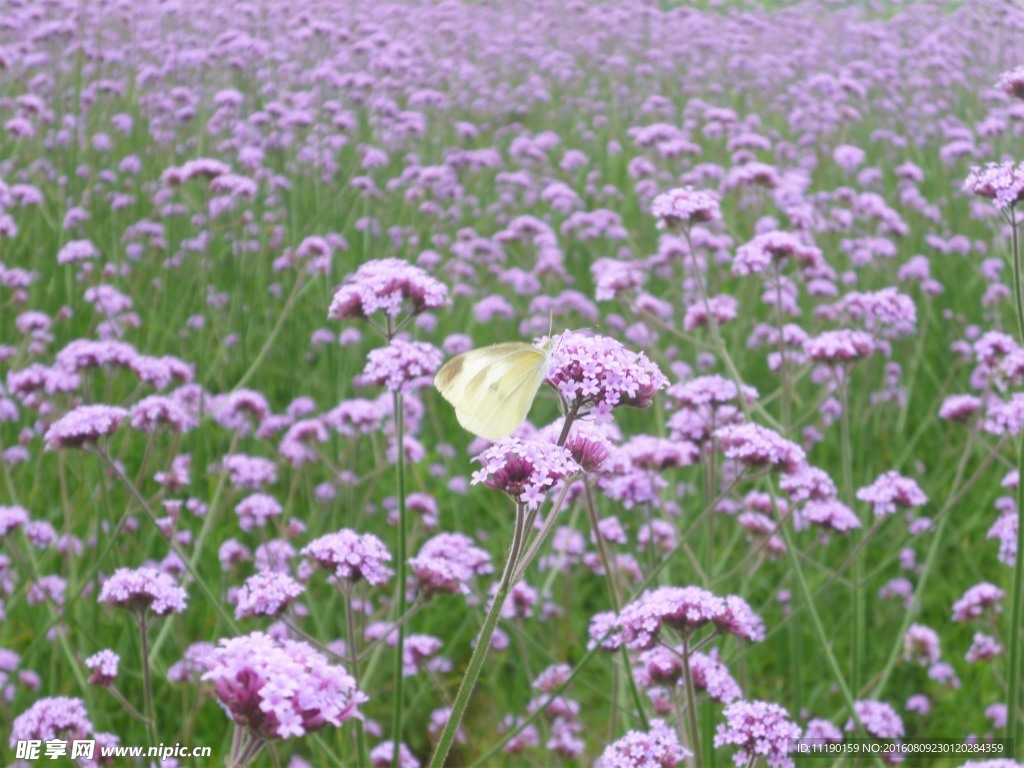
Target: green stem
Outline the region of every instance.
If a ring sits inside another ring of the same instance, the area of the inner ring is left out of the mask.
[[[144,692],[144,707],[146,718],[146,724],[147,734],[151,745],[158,744],[152,685],[150,670],[148,640],[148,630],[145,610],[138,614],[138,624],[140,635],[142,669]]]
[[[1024,612],[1024,432],[1022,432],[1018,451],[1018,477],[1016,493],[1017,519],[1017,541],[1010,614],[1008,688],[1006,738],[1015,740],[1015,754],[1020,755],[1024,745],[1024,739],[1016,738],[1020,729],[1017,712],[1020,694],[1021,650],[1024,633],[1021,625]],[[1015,209],[1010,208],[1014,277],[1014,288],[1020,344],[1024,345],[1024,301],[1021,274],[1022,270]]]
[[[397,592],[398,616],[406,614],[406,562],[407,558],[406,547],[407,530],[405,488],[404,423],[404,410],[403,397],[401,391],[395,391],[393,395],[396,449],[396,468],[398,491],[398,506],[399,516],[398,545]],[[394,676],[395,682],[394,705],[392,722],[393,736],[393,744],[392,767],[399,768],[399,750],[401,741],[403,706],[403,662],[405,631],[405,623],[400,623],[397,628],[397,639],[395,649]]]
[[[621,609],[621,602],[611,568],[606,546],[599,528],[597,515],[591,487],[588,479],[584,478],[583,482],[587,509],[593,534],[596,542],[613,608],[617,615]],[[644,730],[649,730],[650,727],[634,677],[632,668],[626,647],[623,645],[620,649],[635,708],[640,722]],[[613,696],[613,711],[616,704]]]
[[[352,605],[352,591],[351,587],[346,590],[345,598],[346,632],[347,649],[350,661],[350,672],[355,681],[357,689],[359,684],[358,663],[358,654],[356,648],[356,637],[353,606]],[[362,768],[366,763],[367,756],[365,738],[361,718],[353,718],[357,744],[357,751],[356,762],[357,768]]]
[[[864,561],[862,557],[854,556],[851,588],[853,605],[852,638],[852,663],[851,686],[854,691],[859,691],[862,674],[863,657],[864,653],[863,638],[865,623],[865,603],[863,591]],[[854,508],[852,469],[852,450],[851,445],[848,385],[850,371],[844,368],[839,384],[842,411],[840,420],[843,485],[843,495],[847,504]],[[856,549],[864,535],[859,527],[851,537],[854,548]]]
[[[525,532],[525,509],[521,503],[517,503],[514,537],[499,586],[486,616],[480,632],[467,669],[462,679],[448,720],[429,764],[429,768],[442,768],[446,759],[484,662],[489,651],[492,637],[501,613],[502,608],[513,581],[513,573],[520,554]]]
[[[690,661],[689,638],[683,638],[683,669],[687,707],[687,716],[690,734],[691,747],[694,754],[694,765],[703,766],[701,751],[700,733],[698,725],[695,690]]]

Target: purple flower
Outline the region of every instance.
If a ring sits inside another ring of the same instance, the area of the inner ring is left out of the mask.
[[[275,498],[263,493],[254,493],[239,502],[235,508],[235,512],[239,519],[240,525],[243,531],[250,531],[254,527],[263,527],[273,517],[280,516],[283,512],[281,505]]]
[[[83,446],[90,443],[94,443],[101,437],[112,434],[117,431],[128,416],[128,412],[122,408],[104,405],[83,405],[72,410],[50,426],[45,435],[47,449],[53,450]]]
[[[989,162],[984,168],[974,167],[963,184],[963,189],[967,192],[993,201],[999,209],[1011,209],[1024,198],[1024,163],[1005,162]]]
[[[854,708],[858,718],[869,735],[882,740],[889,740],[904,737],[904,728],[902,720],[893,708],[885,702],[870,700],[859,700],[854,702]],[[852,719],[846,725],[846,731],[852,731],[856,727]]]
[[[1024,66],[1019,66],[1014,69],[1002,73],[996,86],[1007,95],[1019,99],[1024,99]]]
[[[245,489],[257,489],[276,482],[277,478],[275,464],[268,459],[240,454],[227,454],[220,460],[221,467],[228,472],[230,481],[234,487]]]
[[[98,600],[102,603],[122,607],[137,613],[148,611],[160,616],[172,613],[179,613],[185,610],[188,597],[186,591],[175,583],[171,576],[152,567],[144,567],[138,569],[120,568],[103,583]]]
[[[66,264],[80,261],[93,260],[99,256],[100,252],[92,242],[88,240],[71,240],[64,245],[57,254],[57,264]]]
[[[998,640],[991,636],[983,633],[975,633],[973,639],[972,644],[966,654],[966,660],[973,663],[989,661],[1003,652],[1004,648]]]
[[[422,269],[399,259],[390,258],[366,262],[353,274],[348,276],[333,298],[327,315],[332,318],[365,318],[382,309],[389,317],[396,317],[401,311],[404,302],[408,301],[414,314],[444,306],[449,298],[446,286],[430,276]]]
[[[792,740],[800,738],[801,730],[792,720],[784,708],[774,703],[754,700],[735,702],[726,706],[723,712],[726,722],[718,725],[714,739],[714,746],[718,748],[727,745],[734,745],[739,748],[733,757],[734,764],[741,766],[757,757],[763,757],[769,766],[776,768],[791,768],[795,765],[789,754]]]
[[[872,485],[857,490],[856,496],[859,500],[869,503],[872,507],[875,515],[881,517],[896,513],[897,508],[911,508],[925,504],[929,500],[914,480],[904,477],[893,471],[884,472]]]
[[[697,652],[691,653],[690,658],[691,673],[694,686],[697,691],[706,691],[712,700],[719,703],[728,703],[742,697],[742,691],[724,663],[720,661],[712,650],[712,655]]]
[[[794,443],[783,438],[776,432],[756,424],[747,423],[736,425],[728,425],[717,430],[714,435],[720,449],[726,457],[758,468],[765,467],[789,473],[795,472],[805,461],[805,455],[802,449]]]
[[[356,582],[362,579],[375,586],[386,583],[394,572],[384,564],[391,561],[391,554],[381,540],[372,534],[359,534],[349,529],[342,529],[336,532],[319,537],[303,548],[302,553],[343,581]]]
[[[624,736],[608,746],[595,763],[594,768],[673,768],[692,754],[679,744],[675,731],[660,719],[653,719],[650,723],[650,731],[630,731]]]
[[[644,408],[650,405],[656,392],[667,386],[668,382],[656,365],[642,353],[633,353],[617,341],[605,336],[588,336],[580,333],[566,332],[561,335],[541,340],[541,344],[552,350],[546,382],[555,388],[570,411],[579,414],[595,409],[600,416],[606,416],[615,406],[626,406]]]
[[[395,339],[387,346],[370,351],[366,365],[359,379],[360,384],[370,386],[384,386],[392,392],[407,392],[416,387],[427,384],[440,367],[443,359],[442,352],[432,345],[424,342],[411,342]]]
[[[822,501],[810,501],[797,511],[794,516],[794,526],[799,530],[805,529],[812,524],[835,531],[839,533],[844,533],[861,527],[862,523],[853,511],[835,498]]]
[[[472,484],[483,483],[488,487],[507,493],[530,510],[537,509],[545,495],[559,480],[578,474],[581,469],[567,449],[544,441],[524,441],[517,438],[503,438],[473,459],[483,466],[472,474]]]
[[[790,258],[804,268],[818,268],[824,263],[821,251],[815,246],[806,244],[799,235],[780,231],[773,231],[757,235],[753,240],[738,248],[732,263],[732,272],[736,277],[763,273],[773,264],[780,264]]]
[[[911,624],[903,638],[904,652],[904,659],[926,666],[938,662],[941,656],[939,635],[929,627],[918,624]]]
[[[253,737],[265,740],[290,738],[318,730],[328,725],[339,726],[344,720],[361,716],[356,707],[369,699],[356,688],[355,680],[341,667],[329,664],[323,655],[304,642],[292,641],[278,642],[260,631],[240,637],[220,640],[217,647],[204,658],[206,670],[201,679],[213,682],[218,699],[236,723],[245,727]]]
[[[28,512],[22,506],[4,506],[0,505],[0,538],[4,537],[13,531],[27,524],[30,519]]]
[[[166,426],[170,431],[180,433],[187,432],[197,426],[197,420],[183,408],[179,402],[170,397],[160,396],[149,396],[135,404],[130,411],[130,423],[133,428],[148,432],[154,432],[161,426]]]
[[[805,353],[813,361],[835,365],[868,358],[875,351],[875,343],[873,337],[865,332],[846,329],[827,331],[806,340],[803,345]]]
[[[90,685],[110,686],[116,678],[120,661],[119,655],[110,649],[104,649],[86,659],[85,666],[93,671],[88,680]]]
[[[9,746],[13,749],[18,741],[35,740],[48,741],[59,738],[66,741],[89,738],[93,733],[93,726],[89,719],[84,703],[81,699],[66,697],[51,697],[38,700],[30,708],[14,719],[11,728]]]
[[[394,747],[394,741],[388,740],[374,747],[370,752],[371,768],[389,768],[393,765]],[[404,743],[399,743],[398,768],[420,768],[420,762]]]
[[[662,587],[646,593],[623,608],[616,619],[623,641],[630,649],[641,650],[651,647],[657,639],[663,624],[668,625],[685,636],[711,623],[721,632],[730,633],[749,640],[760,641],[764,636],[764,626],[762,621],[740,597],[732,596],[723,599],[702,588],[690,586],[686,587]]]
[[[1001,609],[998,604],[1005,595],[1003,590],[990,583],[982,582],[967,590],[961,598],[954,603],[953,607],[952,620],[958,622],[980,617],[986,608],[993,606],[997,614]]]
[[[476,546],[471,537],[458,533],[442,533],[425,542],[418,555],[408,561],[411,570],[418,581],[419,587],[426,595],[441,593],[470,595],[469,581],[475,576],[490,573],[493,569],[488,553]]]
[[[808,721],[803,739],[827,743],[841,743],[843,739],[842,731],[830,721],[819,718],[815,718]]]
[[[210,412],[214,420],[223,427],[237,431],[244,435],[250,431],[253,420],[258,425],[265,421],[271,414],[269,405],[265,397],[258,392],[245,389],[239,389],[228,394],[215,397],[210,404]]]
[[[296,598],[304,592],[305,587],[287,574],[274,571],[264,571],[256,574],[247,579],[238,592],[235,613],[236,618],[250,617],[259,615],[274,616],[278,615]]]
[[[674,188],[657,196],[651,204],[651,213],[658,219],[658,229],[672,229],[721,218],[718,195],[714,192],[706,190],[697,190],[692,187]]]
[[[983,402],[974,395],[952,395],[946,398],[940,407],[939,414],[940,418],[952,421],[965,422],[970,420],[983,406]]]

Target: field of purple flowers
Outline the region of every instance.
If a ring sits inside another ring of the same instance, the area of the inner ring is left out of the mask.
[[[645,0],[371,1],[0,0],[0,764],[303,766],[598,766],[602,768],[794,765],[797,738],[864,749],[842,764],[1024,766],[1022,558],[1024,489],[1024,310],[1017,205],[1024,201],[1024,7],[1010,0],[850,4],[809,0],[790,6],[661,7]],[[484,421],[509,418],[533,376],[545,379],[523,425],[492,443],[462,428],[468,408]],[[529,343],[455,361],[459,417],[433,383],[446,359],[503,341]],[[111,746],[210,747],[212,757],[113,757]],[[947,738],[947,751],[923,763],[904,747]]]

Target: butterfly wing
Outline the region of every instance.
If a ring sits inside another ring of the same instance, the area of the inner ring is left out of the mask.
[[[477,349],[458,356],[447,362],[436,374],[434,384],[444,398],[454,406],[459,423],[468,431],[492,441],[512,434],[524,421],[546,373],[549,354],[528,344],[516,342],[510,342]]]

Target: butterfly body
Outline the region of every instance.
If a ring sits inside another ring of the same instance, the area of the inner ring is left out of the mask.
[[[506,342],[469,351],[452,358],[435,375],[434,384],[443,397],[454,406],[458,422],[467,430],[479,436],[492,441],[511,435],[524,421],[540,386],[547,374],[551,351],[520,342]]]

